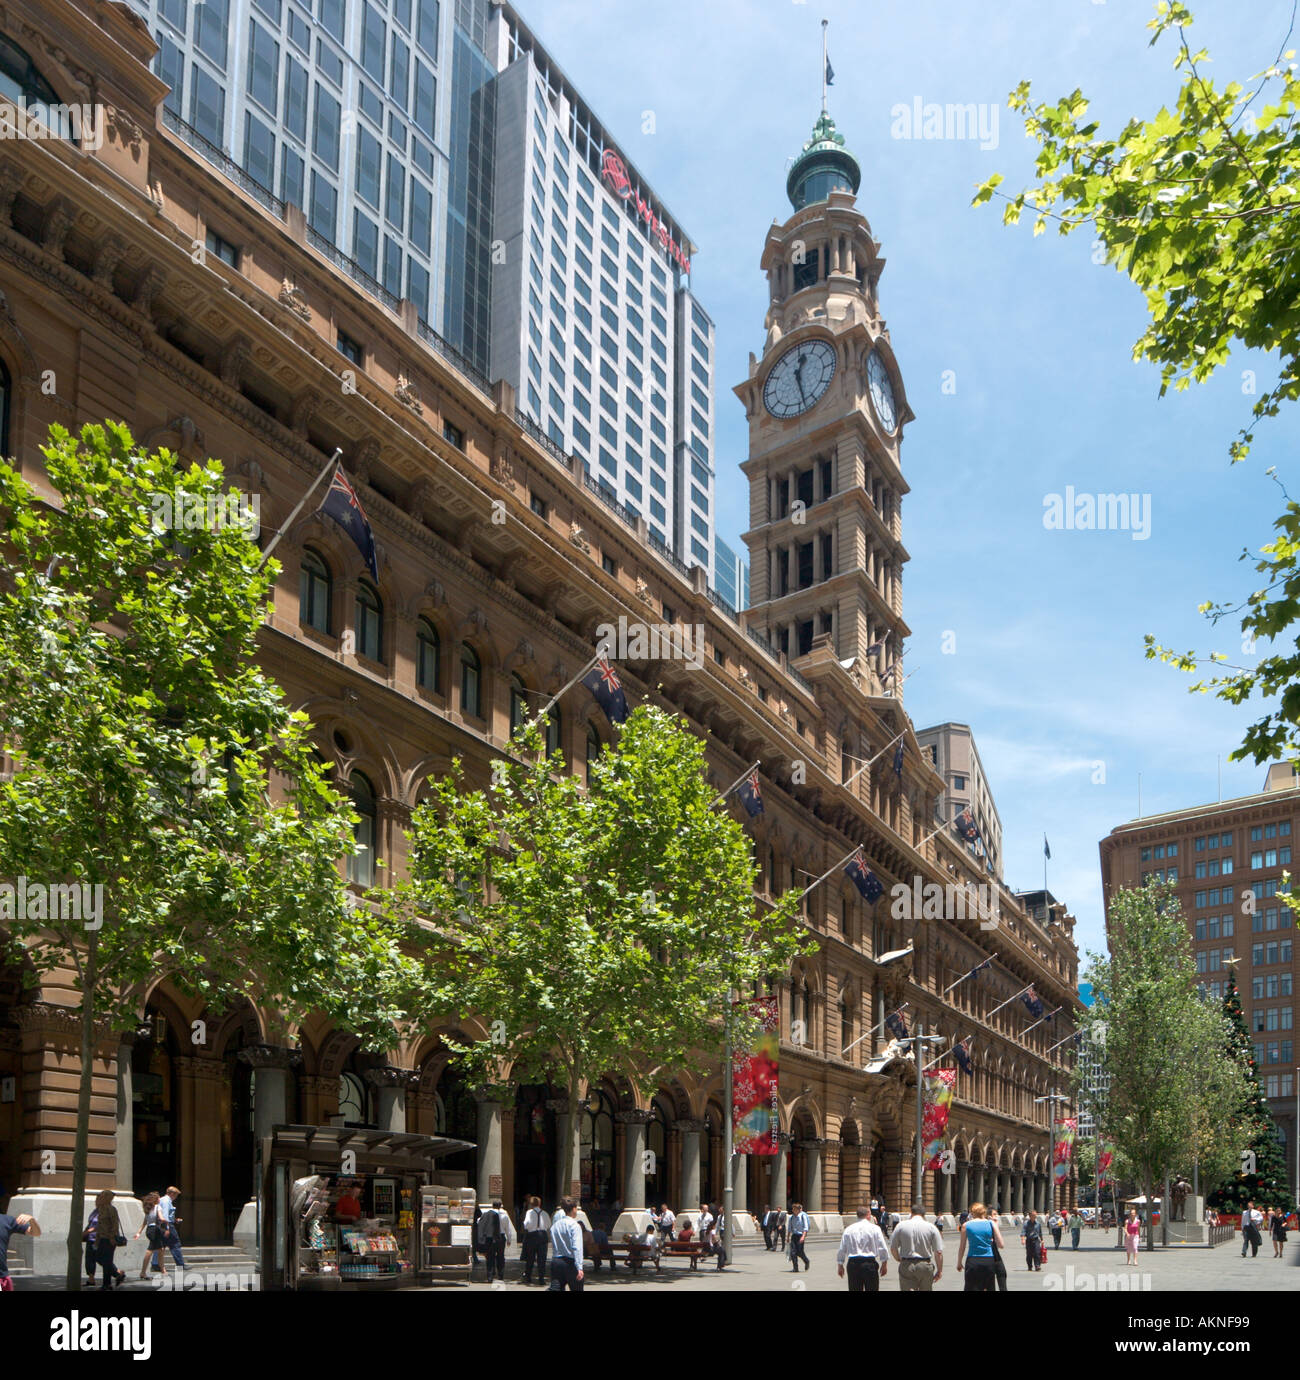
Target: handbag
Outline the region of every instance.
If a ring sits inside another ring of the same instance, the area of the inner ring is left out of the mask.
[[[1044,1242],[1040,1247],[1040,1263],[1046,1263],[1048,1258],[1048,1250]]]
[[[127,1239],[125,1235],[119,1232],[115,1238],[115,1246],[119,1248],[125,1247],[127,1244]]]

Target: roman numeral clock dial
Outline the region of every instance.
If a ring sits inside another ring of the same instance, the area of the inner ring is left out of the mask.
[[[835,375],[836,363],[835,350],[828,341],[813,339],[794,346],[779,357],[769,372],[763,388],[763,402],[769,414],[778,419],[794,418],[810,410],[825,393]]]

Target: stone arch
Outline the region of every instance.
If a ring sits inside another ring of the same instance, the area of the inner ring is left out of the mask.
[[[218,1059],[223,1056],[230,1041],[237,1034],[242,1035],[245,1044],[254,1045],[267,1042],[265,1025],[262,1015],[247,998],[238,1001],[229,1010],[215,1014],[207,1007],[203,1016],[209,1021],[208,1038],[208,1047]]]

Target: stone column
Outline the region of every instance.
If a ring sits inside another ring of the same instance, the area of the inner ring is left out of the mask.
[[[407,1088],[418,1082],[418,1075],[415,1071],[390,1065],[385,1065],[365,1070],[365,1079],[376,1091],[376,1121],[379,1129],[402,1134],[406,1129],[405,1097]]]
[[[786,1183],[787,1173],[787,1160],[791,1139],[790,1132],[776,1131],[772,1134],[778,1148],[775,1156],[771,1157],[771,1164],[768,1196],[771,1207],[784,1210],[788,1207]]]
[[[289,1048],[262,1044],[241,1049],[236,1056],[240,1061],[251,1066],[254,1073],[254,1136],[257,1142],[269,1137],[274,1126],[286,1124],[288,1119],[289,1096],[293,1071],[303,1060],[300,1051]]]
[[[477,1114],[477,1192],[480,1202],[490,1202],[496,1198],[504,1198],[503,1131],[503,1107],[496,1089],[489,1087],[479,1087],[474,1090]]]
[[[575,1113],[570,1111],[569,1099],[566,1095],[547,1100],[546,1106],[556,1114],[557,1134],[556,1156],[557,1176],[560,1197],[571,1195],[577,1198],[580,1194],[580,1162],[581,1148],[579,1123],[575,1123],[575,1130],[572,1158],[566,1170],[564,1159],[564,1148],[571,1116],[581,1117],[581,1107]]]
[[[864,1199],[869,1202],[869,1195],[864,1195],[862,1188],[862,1172],[863,1160],[861,1147],[857,1145],[842,1145],[840,1152],[840,1199],[843,1213],[854,1214],[857,1207]]]
[[[811,1212],[822,1212],[822,1160],[826,1142],[820,1139],[810,1139],[799,1143],[799,1147],[805,1151],[807,1167],[807,1186],[804,1204],[805,1210]]]
[[[116,1161],[113,1183],[124,1192],[134,1192],[133,1145],[133,1080],[132,1059],[133,1047],[136,1037],[134,1033],[120,1034],[117,1052],[116,1083],[117,1096],[116,1111]]]
[[[701,1190],[701,1155],[704,1144],[705,1121],[697,1119],[684,1119],[673,1122],[673,1129],[679,1134],[681,1147],[681,1178],[677,1204],[669,1204],[678,1212],[689,1211],[694,1212],[700,1204]]]
[[[959,1163],[957,1170],[957,1178],[956,1211],[968,1210],[971,1200],[969,1187],[970,1173],[970,1165],[964,1161]]]
[[[748,1212],[748,1183],[750,1158],[748,1154],[736,1154],[733,1160],[733,1183],[734,1187],[733,1202],[733,1208],[737,1213]]]
[[[825,1212],[837,1212],[841,1168],[840,1155],[840,1144],[837,1140],[827,1139],[822,1141],[821,1172],[819,1180],[820,1197],[818,1210]]]
[[[646,1208],[646,1178],[644,1160],[646,1145],[646,1126],[651,1119],[651,1112],[644,1110],[634,1110],[616,1114],[616,1121],[622,1126],[624,1143],[623,1176],[623,1206],[625,1211],[640,1211]]]
[[[999,1211],[1003,1213],[1010,1212],[1012,1199],[1011,1174],[1010,1169],[1004,1169],[999,1172],[999,1188],[998,1195]]]

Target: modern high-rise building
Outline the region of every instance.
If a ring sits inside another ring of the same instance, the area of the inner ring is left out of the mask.
[[[715,590],[734,610],[739,611],[748,607],[748,566],[744,559],[736,553],[732,547],[715,533],[714,544]]]
[[[952,820],[964,809],[969,807],[979,832],[980,843],[967,845],[978,853],[982,848],[995,876],[1002,878],[1003,858],[1002,825],[972,732],[968,725],[951,722],[917,730],[917,740],[945,782],[945,792],[940,801],[936,820]]]
[[[449,181],[450,33],[437,0],[314,0],[218,0],[130,0],[160,45],[153,68],[171,89],[164,102],[166,124],[209,161],[238,176],[241,186],[275,211],[278,202],[303,208],[313,248],[345,258],[394,302],[408,298],[426,324],[442,319],[444,246]],[[234,248],[217,235],[207,247],[220,256]]]
[[[1199,980],[1209,998],[1222,998],[1233,973],[1252,1040],[1259,1074],[1281,1135],[1286,1138],[1288,1164],[1295,1154],[1297,971],[1294,914],[1280,899],[1300,824],[1300,783],[1287,763],[1270,766],[1263,789],[1257,794],[1137,819],[1116,827],[1100,843],[1103,892],[1107,905],[1119,889],[1142,886],[1153,877],[1172,883],[1188,927]]]
[[[169,126],[278,214],[290,203],[305,210],[310,243],[395,309],[410,299],[425,330],[436,331],[484,381],[504,379],[515,388],[519,408],[560,451],[578,458],[592,486],[648,524],[649,538],[686,565],[700,565],[714,581],[714,326],[690,289],[691,239],[512,7],[479,0],[318,0],[314,10],[289,0],[132,0],[160,44],[154,68],[172,89],[165,102]],[[207,247],[219,255],[236,253],[235,245],[214,234]]]
[[[702,565],[713,583],[714,326],[689,286],[694,243],[637,169],[627,149],[605,127],[511,5],[493,5],[488,34],[488,51],[497,70],[490,376],[513,384],[520,408],[563,453],[579,458],[590,481],[648,525],[649,536],[687,565]]]

